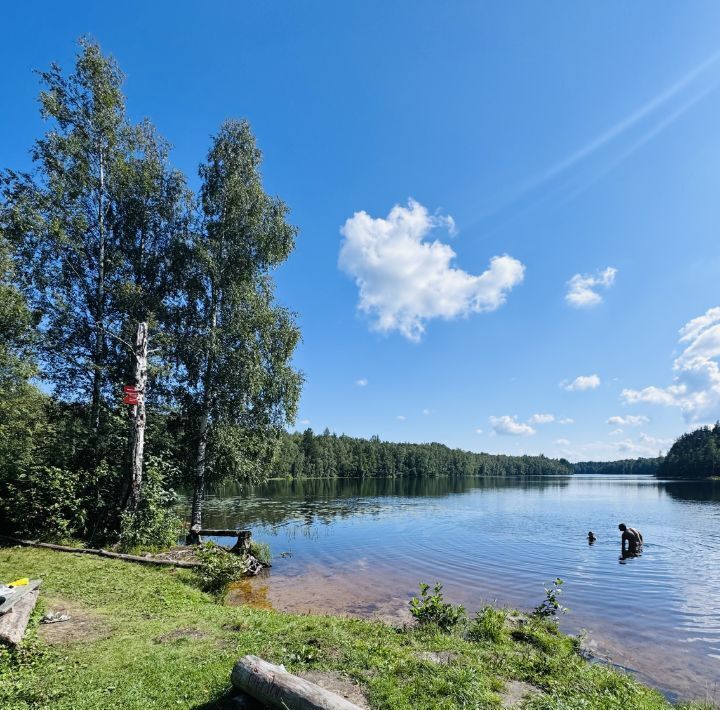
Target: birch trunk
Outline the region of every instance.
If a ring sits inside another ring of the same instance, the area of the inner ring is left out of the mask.
[[[97,453],[99,430],[105,348],[104,315],[104,305],[105,291],[104,287],[106,239],[104,217],[104,195],[105,187],[104,164],[104,156],[101,148],[100,153],[98,196],[98,271],[96,288],[95,321],[96,330],[93,357],[93,388],[91,408],[91,429],[93,436],[93,444]]]
[[[143,470],[144,452],[144,443],[146,420],[146,407],[145,400],[147,381],[148,335],[148,322],[139,322],[137,330],[135,348],[135,385],[138,391],[138,404],[131,408],[131,420],[130,483],[127,508],[135,511],[140,500]]]

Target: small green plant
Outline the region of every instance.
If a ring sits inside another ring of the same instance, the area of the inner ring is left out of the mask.
[[[477,612],[468,632],[468,638],[474,641],[483,641],[487,640],[497,643],[503,640],[507,635],[507,631],[505,626],[506,616],[504,611],[490,606],[486,606]]]
[[[532,612],[532,617],[553,621],[557,621],[558,615],[567,613],[568,609],[560,604],[558,599],[562,591],[561,588],[564,582],[561,578],[557,577],[550,587],[545,587],[545,598]]]
[[[429,594],[430,584],[420,583],[420,597],[413,597],[410,602],[410,612],[420,625],[435,625],[443,631],[447,632],[451,630],[466,617],[464,606],[455,606],[444,601],[442,590],[443,585],[438,581],[433,588],[433,594]]]
[[[231,552],[211,541],[202,544],[197,550],[196,555],[203,566],[196,569],[196,573],[202,588],[206,591],[213,593],[220,593],[232,582],[243,577],[247,570],[246,562],[242,557]]]

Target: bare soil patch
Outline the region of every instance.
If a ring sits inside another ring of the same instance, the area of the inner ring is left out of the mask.
[[[97,640],[110,637],[112,632],[110,626],[106,620],[99,615],[76,602],[60,598],[51,598],[44,601],[48,613],[55,612],[68,615],[70,619],[66,621],[48,624],[41,624],[38,631],[40,638],[49,645],[58,645]]]

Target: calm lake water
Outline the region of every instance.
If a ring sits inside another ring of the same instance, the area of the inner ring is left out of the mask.
[[[560,624],[569,633],[586,632],[585,644],[594,655],[629,669],[670,696],[720,699],[720,482],[662,482],[649,477],[578,476],[557,478],[511,479],[472,478],[274,481],[256,488],[225,487],[207,500],[204,526],[252,529],[254,537],[271,545],[274,567],[264,576],[238,586],[230,600],[287,610],[340,613],[400,620],[407,618],[407,603],[420,582],[442,581],[446,597],[473,612],[488,601],[529,610],[544,598],[543,585],[558,576],[565,580],[562,601],[570,610]],[[640,558],[619,560],[620,536],[616,526],[622,521],[641,530],[646,542]],[[586,537],[588,530],[594,530],[598,541],[589,547]]]

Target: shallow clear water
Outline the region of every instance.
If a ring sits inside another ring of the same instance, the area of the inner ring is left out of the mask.
[[[578,476],[540,479],[412,479],[275,481],[253,488],[226,487],[208,499],[203,523],[208,527],[251,528],[256,539],[270,543],[274,565],[266,576],[238,589],[235,598],[282,609],[402,618],[419,582],[443,581],[446,598],[473,611],[489,601],[529,610],[544,598],[543,585],[558,576],[565,580],[562,601],[570,610],[561,623],[566,632],[586,631],[586,646],[596,655],[627,668],[670,695],[720,699],[720,482],[661,482],[650,477]],[[646,543],[641,557],[621,561],[618,522],[641,529]],[[588,546],[587,531],[594,530],[598,542]]]

